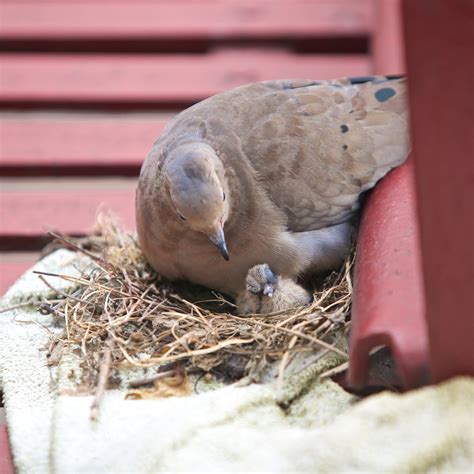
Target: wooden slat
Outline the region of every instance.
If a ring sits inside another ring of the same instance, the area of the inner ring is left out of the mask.
[[[0,472],[3,474],[14,474],[14,468],[13,466],[11,450],[8,437],[8,433],[6,424],[0,422]]]
[[[371,65],[368,57],[361,55],[296,55],[277,50],[228,50],[206,55],[39,55],[4,54],[0,56],[2,70],[0,96],[2,106],[60,104],[70,107],[97,104],[154,107],[162,105],[189,104],[228,88],[249,82],[279,78],[308,78],[321,79],[349,75],[363,75],[371,72]]]
[[[375,11],[377,20],[373,37],[372,50],[375,73],[383,75],[390,74],[398,74],[406,72],[401,16],[401,0],[384,0],[375,3]]]
[[[4,1],[0,2],[2,20],[0,28],[0,40],[55,39],[59,40],[76,39],[152,39],[167,40],[176,38],[205,39],[245,38],[301,37],[325,35],[366,35],[372,28],[372,0],[291,0],[255,1],[251,0],[227,1],[208,0],[196,1],[189,0],[152,2],[140,0],[132,2],[113,1],[79,1],[69,2],[47,1]]]
[[[39,259],[39,254],[35,252],[23,252],[21,253],[0,253],[0,296],[4,294],[7,289],[27,270]],[[1,426],[1,419],[0,424]]]
[[[35,238],[46,234],[48,230],[56,230],[66,234],[75,235],[83,235],[93,229],[99,209],[111,211],[121,219],[125,228],[131,229],[135,228],[134,203],[136,180],[132,179],[108,179],[82,180],[78,179],[44,180],[24,180],[5,181],[0,183],[2,191],[0,213],[0,240],[4,248],[13,249],[17,241],[24,249],[24,238]]]
[[[0,174],[8,175],[25,173],[27,167],[29,172],[38,174],[44,166],[50,170],[54,167],[63,171],[67,167],[73,172],[83,172],[88,168],[92,171],[102,168],[108,174],[117,174],[128,167],[135,174],[171,116],[163,114],[126,114],[120,115],[84,114],[14,113],[12,114],[0,114]]]

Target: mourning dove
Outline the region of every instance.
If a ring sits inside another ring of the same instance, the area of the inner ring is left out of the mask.
[[[362,193],[371,188],[388,172],[406,159],[409,150],[405,78],[376,76],[365,78],[346,78],[332,81],[284,80],[262,82],[243,86],[218,94],[187,109],[176,116],[155,143],[142,168],[136,197],[137,229],[142,249],[150,264],[162,275],[171,280],[185,279],[239,298],[242,312],[286,309],[309,300],[309,295],[295,290],[297,277],[337,267],[347,254]],[[284,287],[299,296],[287,298],[277,294]],[[254,284],[256,276],[269,279],[257,288]],[[267,283],[272,289],[263,293]],[[265,263],[268,270],[258,269]]]

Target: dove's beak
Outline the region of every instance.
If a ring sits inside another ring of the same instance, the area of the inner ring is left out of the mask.
[[[208,234],[208,237],[211,242],[219,249],[224,259],[227,261],[230,259],[226,243],[225,238],[224,232],[222,226],[219,226],[218,230],[215,232]]]

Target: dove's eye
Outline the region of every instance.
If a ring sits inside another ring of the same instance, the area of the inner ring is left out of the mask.
[[[177,213],[180,219],[184,221],[186,221],[186,219],[178,210]]]

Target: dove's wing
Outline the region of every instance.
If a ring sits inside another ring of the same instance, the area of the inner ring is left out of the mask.
[[[260,182],[272,200],[287,216],[289,229],[295,232],[313,230],[344,221],[351,216],[358,207],[360,193],[370,188],[392,168],[399,165],[406,159],[409,149],[407,127],[406,84],[404,79],[390,79],[379,77],[367,82],[356,79],[344,79],[336,81],[275,81],[264,84],[268,91],[262,94],[261,88],[253,99],[253,117],[247,117],[252,126],[248,126],[246,132],[240,134],[244,152],[258,173]]]

